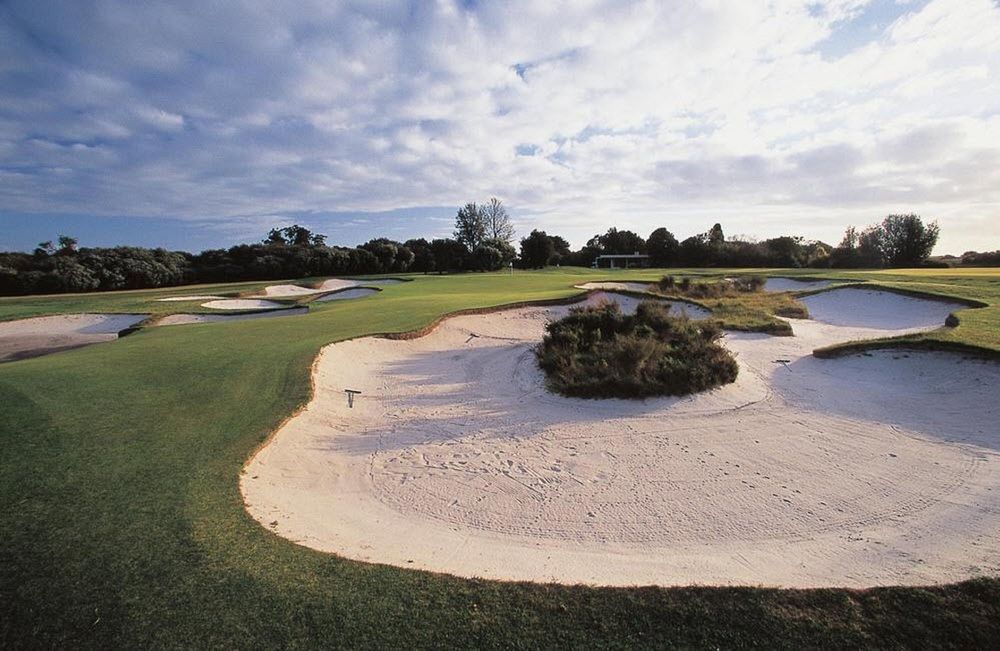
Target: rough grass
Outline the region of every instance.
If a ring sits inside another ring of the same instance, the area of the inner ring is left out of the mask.
[[[793,335],[791,326],[785,321],[775,317],[808,318],[808,310],[789,293],[779,293],[761,292],[765,280],[762,276],[750,275],[702,280],[695,280],[687,276],[678,278],[673,275],[666,275],[650,288],[654,293],[667,297],[693,301],[710,310],[716,323],[724,329],[767,333],[786,336]]]
[[[669,315],[670,306],[654,301],[645,301],[639,304],[635,315],[623,314],[616,303],[573,309],[568,316],[548,324],[546,336],[535,352],[540,366],[545,372],[550,389],[567,396],[595,398],[638,398],[681,395],[702,391],[735,381],[739,367],[732,355],[717,342],[722,333],[718,326],[710,322],[698,322]]]
[[[122,340],[0,366],[0,640],[1,647],[443,647],[695,647],[726,648],[991,647],[1000,639],[1000,579],[986,579],[926,588],[779,590],[767,588],[597,588],[476,581],[351,561],[305,549],[269,533],[243,510],[237,479],[250,452],[283,420],[309,398],[309,366],[322,344],[368,333],[415,330],[450,311],[574,295],[573,283],[616,278],[608,272],[564,269],[510,276],[485,274],[421,278],[356,301],[311,306],[308,316],[148,329]],[[125,294],[1,300],[0,317],[79,311],[141,311],[143,291]],[[855,278],[930,286],[998,305],[1000,272],[969,274],[858,274]],[[961,325],[937,336],[1000,348],[998,315],[970,318],[992,308],[960,310]],[[627,274],[653,282],[665,272],[653,270]]]

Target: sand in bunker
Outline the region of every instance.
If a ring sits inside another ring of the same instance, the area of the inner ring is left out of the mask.
[[[780,277],[770,277],[765,279],[764,290],[770,292],[803,291],[812,290],[822,288],[830,285],[831,281],[823,280],[795,279]]]
[[[428,336],[406,342],[367,338],[326,346],[315,366],[315,398],[250,461],[240,483],[249,511],[265,526],[303,545],[357,559],[468,576],[608,585],[757,584],[792,586],[861,586],[942,582],[1000,572],[1000,465],[995,388],[1000,382],[999,365],[943,354],[897,352],[819,361],[808,354],[816,345],[886,334],[879,330],[794,320],[795,338],[733,333],[725,341],[741,361],[738,381],[719,390],[678,399],[586,401],[548,394],[531,353],[548,319],[564,313],[565,308],[532,308],[449,319]],[[348,408],[344,388],[362,390],[353,410]],[[896,324],[901,330],[915,327],[907,317]]]
[[[225,310],[266,309],[283,308],[283,304],[272,301],[257,299],[226,299],[224,300],[215,300],[204,303],[200,306],[207,308]]]
[[[127,314],[71,314],[31,318],[0,323],[0,362],[38,356],[100,342],[116,339],[119,332],[144,320],[147,315]]]

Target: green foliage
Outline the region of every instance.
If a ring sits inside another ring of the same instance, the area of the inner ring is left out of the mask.
[[[555,252],[555,245],[553,239],[545,231],[533,230],[530,235],[520,241],[520,255],[521,263],[524,267],[539,269],[548,265]]]
[[[672,233],[665,228],[657,228],[650,235],[646,243],[648,252],[652,266],[662,268],[673,266],[678,263],[678,259],[680,246],[677,240]]]
[[[573,309],[567,317],[549,324],[546,337],[535,351],[539,364],[546,373],[550,388],[567,396],[637,398],[659,395],[682,395],[712,388],[735,381],[739,367],[732,355],[717,342],[722,332],[716,324],[669,316],[670,305],[655,301],[643,301],[634,316],[623,314],[615,302],[595,307]]]

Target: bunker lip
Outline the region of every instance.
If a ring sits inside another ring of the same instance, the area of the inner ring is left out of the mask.
[[[88,313],[80,314],[54,315],[0,322],[0,362],[8,362],[51,354],[118,338],[120,332],[125,331],[146,319],[148,314],[108,313]]]
[[[178,313],[167,315],[157,320],[154,325],[159,326],[182,325],[202,323],[220,323],[278,317],[303,315],[309,312],[308,307],[291,307],[289,308],[242,312],[231,314]]]
[[[428,336],[405,341],[368,337],[326,346],[313,365],[314,393],[308,406],[288,420],[247,464],[240,483],[249,512],[271,530],[303,545],[356,559],[473,577],[594,584],[850,586],[947,582],[1000,571],[1000,497],[991,490],[1000,479],[995,405],[982,394],[1000,381],[1000,365],[930,352],[895,361],[891,353],[822,362],[808,352],[826,342],[885,335],[885,330],[792,320],[796,338],[730,333],[725,342],[737,353],[742,369],[735,384],[691,397],[641,401],[577,400],[548,394],[530,353],[546,322],[569,307],[539,307],[449,318]],[[361,399],[348,409],[343,388],[361,389]]]

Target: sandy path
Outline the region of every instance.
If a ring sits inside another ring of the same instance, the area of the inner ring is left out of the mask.
[[[147,315],[127,314],[71,314],[31,318],[4,322],[0,322],[0,362],[38,356],[100,342],[116,339],[119,332],[144,320]]]
[[[847,339],[885,335],[885,330],[794,320],[795,338],[733,333],[726,340],[742,365],[738,382],[715,391],[679,399],[586,401],[548,394],[531,352],[547,321],[567,308],[534,308],[450,319],[428,336],[407,342],[367,338],[326,346],[317,362],[315,398],[247,466],[241,485],[250,513],[277,533],[308,546],[353,558],[469,576],[591,584],[762,584],[792,586],[859,586],[940,582],[1000,572],[1000,439],[995,387],[1000,385],[1000,366],[947,354],[885,352],[833,360],[812,359],[812,348]],[[904,311],[894,324],[896,332],[923,327],[924,316]],[[347,408],[343,388],[363,390],[353,410]]]

